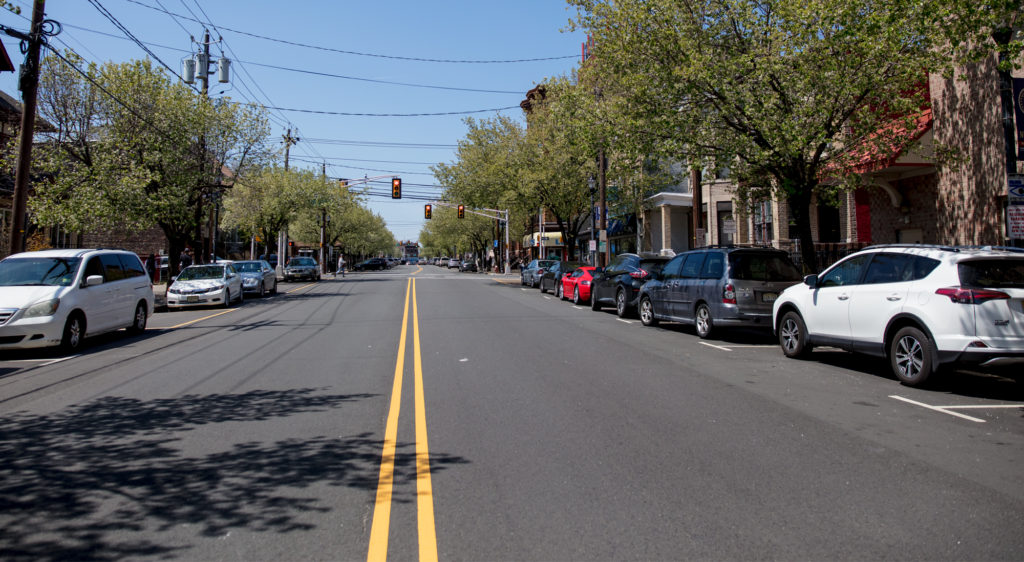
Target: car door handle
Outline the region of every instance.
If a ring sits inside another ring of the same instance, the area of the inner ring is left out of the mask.
[[[900,296],[896,294],[894,294],[886,297],[887,300],[893,302],[901,300]]]
[[[842,294],[837,297],[839,301],[844,301],[849,299],[849,296],[845,294]]]

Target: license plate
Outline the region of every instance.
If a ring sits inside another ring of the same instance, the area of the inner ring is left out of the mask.
[[[194,295],[190,295],[186,297],[186,302],[192,303],[199,302],[199,297]]]
[[[771,292],[773,293],[762,293],[761,298],[762,302],[774,302],[778,297],[778,293]]]

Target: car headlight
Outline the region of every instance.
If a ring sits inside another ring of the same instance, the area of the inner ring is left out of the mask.
[[[40,302],[27,308],[22,318],[28,318],[50,316],[56,313],[59,306],[60,300],[57,298]]]
[[[206,291],[209,292],[215,292],[223,290],[226,286],[222,284],[218,284],[211,287]]]

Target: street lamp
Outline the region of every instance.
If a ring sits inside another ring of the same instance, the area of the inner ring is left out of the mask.
[[[591,205],[590,209],[591,221],[591,241],[596,240],[595,236],[596,232],[596,221],[594,209],[595,203],[596,184],[594,176],[590,175],[587,181],[589,189],[590,199]],[[589,251],[591,265],[596,265],[596,244],[594,244],[595,249]]]

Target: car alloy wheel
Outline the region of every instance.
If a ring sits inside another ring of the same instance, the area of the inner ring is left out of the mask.
[[[579,290],[578,286],[574,288],[573,293],[573,297],[572,301],[575,305],[579,305],[580,303],[580,299]]]
[[[144,332],[147,324],[147,312],[146,305],[140,302],[135,309],[135,313],[132,324],[128,331],[132,334],[140,334]]]
[[[709,307],[705,304],[701,304],[696,308],[695,319],[695,323],[697,335],[702,339],[706,339],[710,337],[713,331],[713,321]]]
[[[650,299],[651,298],[645,296],[641,300],[639,307],[640,320],[644,326],[653,326],[657,325],[658,321],[653,312],[653,304]]]
[[[264,298],[266,293],[265,283],[261,280],[260,282],[258,295],[260,298]]]
[[[923,386],[933,373],[933,345],[927,335],[917,328],[907,326],[898,331],[892,341],[890,353],[890,359],[893,372],[900,381],[909,386]]]
[[[619,289],[616,294],[616,309],[617,315],[621,318],[625,318],[628,312],[627,308],[625,290]]]
[[[67,353],[74,352],[80,349],[84,337],[85,329],[85,324],[83,318],[77,313],[73,313],[68,319],[65,325],[62,338],[61,345],[62,350]]]
[[[807,342],[807,332],[805,324],[800,315],[793,311],[789,311],[783,317],[780,323],[779,330],[779,340],[780,346],[785,356],[792,358],[799,358],[804,357],[810,352],[811,347]]]
[[[564,293],[564,289],[562,284],[558,283],[556,286],[556,296],[561,300],[565,300]]]

